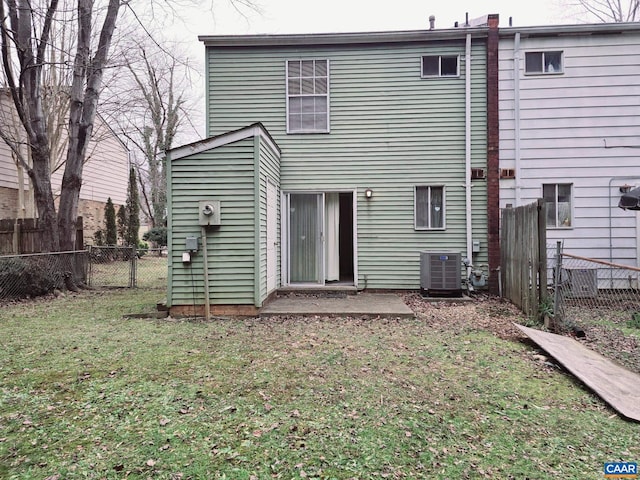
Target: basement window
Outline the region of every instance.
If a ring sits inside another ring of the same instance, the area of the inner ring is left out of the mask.
[[[562,51],[545,51],[541,52],[525,52],[525,74],[558,74],[563,73],[563,58]]]
[[[422,78],[443,77],[459,77],[459,55],[453,55],[445,56],[439,55],[434,56],[422,56],[422,72],[421,74]]]

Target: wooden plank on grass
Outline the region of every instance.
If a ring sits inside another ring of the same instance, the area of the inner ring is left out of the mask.
[[[640,422],[640,376],[620,366],[588,348],[571,338],[534,329],[515,324],[519,329],[598,395],[614,409],[624,417]]]

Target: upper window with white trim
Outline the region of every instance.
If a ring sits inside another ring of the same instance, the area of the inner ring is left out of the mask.
[[[414,195],[414,218],[415,223],[414,227],[416,230],[445,229],[445,198],[443,186],[415,186]]]
[[[544,51],[540,52],[525,52],[525,74],[554,74],[563,73],[563,56],[562,51]]]
[[[546,221],[547,227],[554,228],[567,228],[572,226],[572,184],[543,184],[543,198],[545,202],[546,214]]]
[[[424,78],[439,77],[455,77],[459,76],[459,55],[434,55],[432,56],[422,56],[422,63],[421,76]]]
[[[287,133],[324,133],[329,132],[329,61],[325,60],[290,60],[286,61],[287,87]]]

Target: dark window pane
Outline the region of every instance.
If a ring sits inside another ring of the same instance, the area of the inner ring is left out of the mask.
[[[315,81],[315,92],[313,93],[320,94],[327,94],[328,89],[327,88],[327,79],[325,78],[316,78]]]
[[[443,187],[431,187],[431,223],[430,228],[441,228],[444,226],[443,219],[444,221],[443,198]]]
[[[305,77],[312,77],[314,74],[314,62],[315,61],[312,60],[308,61],[303,61],[302,64],[302,76]]]
[[[305,94],[313,94],[314,92],[314,82],[313,78],[302,78],[302,93]]]
[[[415,204],[416,226],[418,228],[428,228],[428,195],[429,194],[428,187],[418,186],[415,190]]]
[[[327,61],[325,60],[317,60],[315,63],[315,75],[317,76],[326,77],[327,75]]]
[[[298,61],[289,61],[288,64],[288,75],[291,77],[299,77],[300,75],[300,62]]]
[[[543,73],[542,66],[542,52],[529,52],[525,54],[525,71],[528,73]]]
[[[423,56],[422,59],[422,76],[439,76],[439,56]]]
[[[300,131],[301,127],[301,115],[296,113],[297,114],[294,114],[290,113],[289,118],[289,130],[292,131]]]
[[[452,57],[441,57],[441,76],[458,76],[458,59],[457,55]]]
[[[300,79],[296,77],[297,78],[289,78],[288,83],[288,93],[291,95],[298,95],[301,93],[300,90]]]

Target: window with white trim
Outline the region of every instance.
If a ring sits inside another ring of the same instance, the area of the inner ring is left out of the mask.
[[[445,229],[445,194],[443,186],[415,186],[414,193],[414,210],[415,230],[440,229]]]
[[[543,198],[545,202],[546,216],[546,221],[547,227],[554,228],[567,228],[572,226],[572,184],[543,184]]]
[[[322,133],[329,132],[329,61],[325,60],[290,60],[286,61],[287,91],[287,133]]]
[[[455,77],[459,76],[459,55],[435,55],[433,56],[422,56],[422,64],[421,75],[423,78],[438,77]]]
[[[562,51],[544,51],[540,52],[525,52],[525,74],[554,74],[563,73],[563,58]]]

